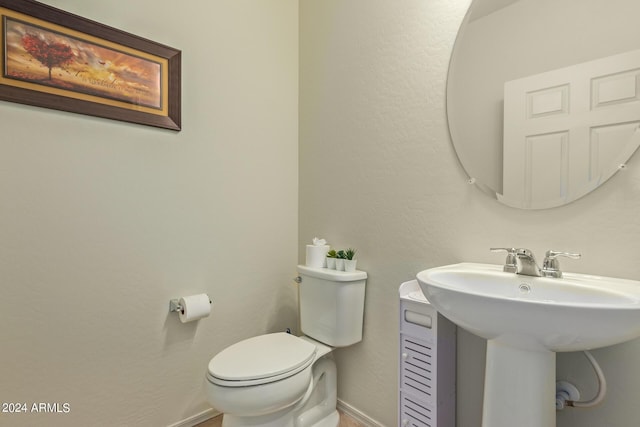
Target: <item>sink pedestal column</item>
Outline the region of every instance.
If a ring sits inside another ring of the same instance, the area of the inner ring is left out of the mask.
[[[487,341],[487,348],[482,427],[556,427],[555,400],[555,376],[556,354],[545,349],[526,349],[518,348],[501,341],[492,339]]]

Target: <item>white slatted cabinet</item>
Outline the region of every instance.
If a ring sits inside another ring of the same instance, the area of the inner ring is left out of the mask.
[[[400,332],[399,383],[399,414],[398,423],[399,427],[455,427],[456,337],[456,326],[437,312],[422,293],[416,280],[402,283],[400,287]]]

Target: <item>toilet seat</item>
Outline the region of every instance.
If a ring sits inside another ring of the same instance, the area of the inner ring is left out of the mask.
[[[209,363],[207,377],[210,382],[217,385],[228,387],[242,387],[269,383],[290,377],[307,368],[314,361],[316,353],[316,346],[307,341],[286,333],[273,333],[250,338],[232,345],[216,355]]]

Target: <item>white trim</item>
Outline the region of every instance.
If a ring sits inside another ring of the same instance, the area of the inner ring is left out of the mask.
[[[365,427],[384,427],[383,424],[371,418],[362,412],[342,400],[338,399],[337,404],[337,408],[338,410],[359,422]]]
[[[196,414],[176,423],[172,424],[167,427],[192,427],[198,424],[220,415],[220,413],[215,410],[211,408],[204,411],[200,413]]]

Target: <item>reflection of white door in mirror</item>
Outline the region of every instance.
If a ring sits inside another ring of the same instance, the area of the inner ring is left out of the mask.
[[[503,185],[504,97],[505,82],[519,79],[640,49],[640,26],[637,21],[640,14],[640,0],[473,0],[468,13],[459,31],[452,54],[447,81],[447,115],[451,139],[460,162],[471,182],[491,196],[506,204]],[[599,157],[599,179],[591,179],[592,189],[604,183],[617,169],[620,164],[627,163],[633,152],[612,154],[612,164],[604,165],[604,155]],[[523,207],[524,201],[529,196],[532,202],[528,210],[563,205],[571,200],[556,189],[556,195],[562,194],[551,203],[551,195],[545,196],[546,206],[537,203],[539,189],[532,189],[532,196],[512,195],[515,201],[509,205]],[[599,96],[611,111],[617,111],[618,106],[607,104],[625,93],[629,86],[613,81],[603,83]],[[632,123],[640,119],[640,114],[626,122],[628,126],[616,128],[593,128],[600,143],[622,140],[612,135],[636,129]],[[532,107],[542,111],[557,101],[558,93],[548,93],[538,97]],[[541,148],[543,143],[551,144],[550,137],[538,139],[535,148]],[[577,192],[567,186],[572,201],[579,197]],[[627,183],[631,173],[616,180],[619,184]],[[573,151],[578,148],[573,137],[567,141]],[[634,70],[638,65],[631,65],[620,70]],[[551,191],[551,185],[543,185],[543,189]],[[559,149],[557,145],[552,145],[549,150]],[[589,191],[588,183],[584,195]]]
[[[503,194],[497,196],[501,202],[514,207],[539,209],[564,205],[585,195],[607,180],[618,170],[617,166],[626,162],[640,144],[640,49],[506,82],[504,89]]]

